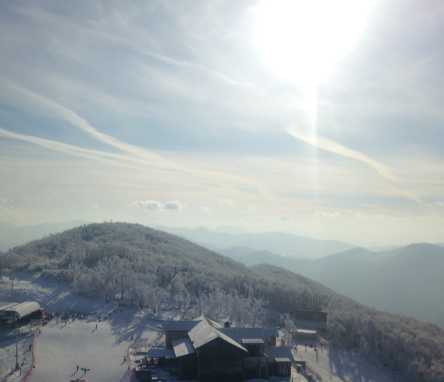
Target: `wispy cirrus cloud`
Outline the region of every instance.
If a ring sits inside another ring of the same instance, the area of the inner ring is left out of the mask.
[[[325,137],[315,134],[311,134],[304,132],[299,129],[293,127],[286,130],[292,136],[315,147],[346,157],[354,159],[364,163],[371,167],[380,175],[384,178],[392,182],[401,183],[399,179],[392,173],[389,167],[384,164],[374,160],[362,153],[348,148]],[[424,205],[429,205],[424,202],[415,194],[407,190],[397,189],[398,192],[407,198]]]
[[[234,207],[235,205],[231,200],[227,198],[224,198],[218,201],[219,206],[220,205],[223,206]]]
[[[247,82],[238,81],[219,71],[205,67],[205,66],[185,61],[180,61],[164,55],[152,51],[142,50],[141,49],[141,53],[166,63],[177,66],[181,66],[191,68],[202,71],[215,77],[229,84],[236,86],[245,88],[249,88],[257,91],[258,90],[263,94],[267,93],[263,88],[255,84]]]
[[[68,154],[88,159],[105,162],[107,158],[118,160],[121,166],[125,166],[127,157],[117,154],[109,153],[97,150],[87,149],[68,144],[61,142],[33,136],[23,134],[15,133],[0,127],[0,135],[5,137],[12,138],[35,144],[49,149],[59,151]],[[112,161],[113,165],[116,162]]]
[[[393,182],[399,182],[399,179],[394,175],[393,175],[388,166],[378,162],[359,152],[345,147],[327,138],[317,135],[312,135],[295,128],[288,128],[287,132],[294,137],[311,145],[318,148],[335,153],[340,155],[358,160],[368,165],[378,172],[383,177]]]
[[[159,156],[141,148],[130,144],[125,143],[109,135],[102,133],[90,125],[87,121],[72,110],[48,98],[36,93],[13,84],[9,83],[7,87],[22,94],[32,100],[39,107],[44,108],[46,112],[67,122],[89,134],[96,139],[111,146],[128,153],[153,162],[157,164],[160,162],[166,163],[167,161]]]
[[[109,158],[118,161],[120,166],[125,166],[158,168],[164,171],[189,174],[200,179],[210,180],[220,186],[238,192],[242,192],[235,184],[243,184],[252,186],[271,197],[266,188],[244,177],[238,177],[228,173],[217,173],[213,171],[186,167],[178,163],[167,159],[144,148],[123,142],[107,134],[102,133],[88,123],[89,122],[70,109],[46,97],[7,81],[1,80],[0,84],[5,88],[21,94],[29,102],[29,107],[34,113],[36,109],[47,116],[65,121],[85,132],[97,140],[122,151],[127,154],[115,154],[104,151],[87,149],[60,142],[32,136],[16,133],[0,128],[1,135],[33,143],[44,147],[89,159],[104,161]]]

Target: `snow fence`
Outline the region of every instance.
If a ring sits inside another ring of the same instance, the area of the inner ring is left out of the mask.
[[[24,382],[27,382],[29,377],[31,373],[34,368],[35,364],[35,357],[34,353],[35,349],[35,341],[37,334],[39,331],[41,327],[41,322],[36,329],[35,328],[32,344],[32,361],[27,373],[24,379]]]
[[[131,361],[130,356],[130,350],[131,344],[130,344],[127,349],[127,356],[128,366],[127,370],[131,381],[134,382],[133,374],[131,369],[130,362]]]

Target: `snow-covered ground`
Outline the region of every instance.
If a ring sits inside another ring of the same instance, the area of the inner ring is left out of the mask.
[[[157,319],[147,319],[146,312],[124,308],[115,312],[116,304],[82,298],[72,293],[68,286],[44,281],[38,276],[25,273],[15,273],[16,280],[14,284],[14,302],[37,301],[48,313],[60,310],[84,311],[94,313],[85,319],[58,323],[54,320],[41,329],[41,333],[36,336],[34,349],[35,365],[28,382],[54,382],[75,380],[79,378],[88,382],[114,381],[118,382],[131,381],[128,366],[131,370],[135,368],[137,360],[141,360],[149,347],[163,346],[163,332],[160,328],[161,319],[180,319],[176,311],[161,311]],[[298,356],[306,361],[321,376],[323,381],[340,382],[396,382],[402,380],[388,369],[373,365],[369,360],[352,351],[325,347],[317,356],[313,349],[309,347],[305,353],[304,342],[300,342]],[[30,366],[31,356],[29,345],[32,341],[36,326],[29,325],[21,328],[23,335],[18,338],[18,361],[22,366],[23,373],[7,374],[15,364],[15,340],[0,342],[0,370],[5,371],[0,377],[1,382],[21,382]],[[6,276],[0,282],[0,301],[9,301],[11,297],[11,281]],[[0,328],[0,337],[7,335],[12,329]],[[300,374],[294,374],[294,381],[306,381]],[[169,374],[159,371],[158,375],[170,381]],[[128,348],[131,361],[124,363],[124,356],[128,356]],[[97,321],[97,315],[102,317],[101,323]],[[103,320],[111,312],[111,317]],[[90,369],[86,373],[81,368]]]
[[[124,308],[114,313],[115,304],[85,299],[73,294],[67,286],[44,281],[38,277],[23,273],[15,273],[17,280],[14,284],[14,301],[20,302],[29,300],[38,301],[47,313],[62,310],[82,311],[95,313],[85,319],[72,321],[66,324],[55,319],[41,329],[41,333],[37,335],[34,348],[35,358],[35,368],[30,375],[29,382],[69,381],[79,378],[91,382],[114,381],[131,381],[127,368],[134,366],[136,348],[163,345],[163,332],[154,326],[160,323],[146,319],[144,312]],[[32,341],[33,327],[24,328],[29,334],[19,341],[19,364],[26,358],[21,377],[17,371],[14,375],[9,375],[2,381],[13,382],[22,381],[30,365],[31,355],[29,345]],[[15,341],[0,342],[0,356],[10,370],[15,364]],[[10,300],[11,281],[4,276],[0,283],[0,300]],[[131,362],[123,362],[129,348],[131,354],[130,358]],[[11,330],[4,327],[2,336],[9,334]],[[111,317],[103,319],[111,311]],[[102,320],[98,323],[97,316],[101,316]],[[82,369],[90,369],[86,373]]]
[[[319,374],[323,381],[340,382],[392,382],[405,381],[399,375],[386,368],[370,363],[368,359],[363,357],[354,351],[349,351],[345,349],[337,349],[332,346],[326,346],[321,350],[317,341],[296,341],[298,348],[298,352],[293,355],[306,361],[311,369]],[[318,346],[318,354],[314,351],[314,346]],[[305,344],[307,344],[307,350],[305,350]],[[310,373],[309,367],[306,372]]]

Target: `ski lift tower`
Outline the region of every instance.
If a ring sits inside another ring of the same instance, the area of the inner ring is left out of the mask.
[[[13,272],[10,278],[11,282],[12,280],[11,291],[11,302],[13,302],[13,289],[14,283],[15,277],[14,279]]]

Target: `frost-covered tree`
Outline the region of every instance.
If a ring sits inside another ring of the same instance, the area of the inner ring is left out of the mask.
[[[294,322],[289,313],[286,313],[284,317],[284,321],[287,332],[289,336],[289,337],[293,338],[295,335],[297,328]]]
[[[258,316],[260,311],[262,310],[262,306],[264,305],[264,301],[261,299],[248,298],[247,303],[247,312],[248,322],[250,326],[254,328],[258,320]]]
[[[155,314],[156,314],[160,301],[169,297],[169,293],[165,290],[164,289],[157,286],[147,285],[145,290],[144,293],[144,300],[148,305],[149,309]]]

